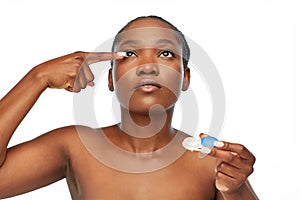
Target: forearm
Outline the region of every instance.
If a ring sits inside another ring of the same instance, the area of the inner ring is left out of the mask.
[[[94,77],[88,65],[93,63],[108,60],[123,59],[115,53],[109,52],[94,52],[90,53],[86,52],[76,52],[50,60],[41,64],[34,68],[0,101],[0,167],[4,160],[8,143],[14,132],[23,119],[42,93],[47,87],[52,88],[63,88],[73,92],[77,92],[89,85],[93,85],[93,81]]]
[[[14,132],[18,126],[32,107],[35,103],[44,90],[47,88],[47,84],[43,81],[43,77],[34,69],[33,69],[4,97],[0,101],[0,166],[1,166],[5,158],[6,151],[8,143]]]

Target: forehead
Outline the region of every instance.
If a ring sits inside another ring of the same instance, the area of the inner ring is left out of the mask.
[[[118,35],[116,46],[121,47],[119,46],[126,45],[141,45],[144,47],[156,47],[153,45],[167,44],[176,46],[180,46],[180,43],[176,33],[177,32],[170,29],[159,28],[153,27],[148,27],[146,28],[141,28],[124,31]]]
[[[135,22],[127,26],[122,32],[118,34],[115,45],[115,49],[119,50],[123,50],[127,47],[136,48],[161,48],[166,46],[175,50],[181,53],[181,44],[178,35],[177,31],[173,30],[166,24],[157,20],[140,20],[137,22]]]

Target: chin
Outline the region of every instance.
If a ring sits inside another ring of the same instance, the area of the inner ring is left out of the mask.
[[[149,114],[149,112],[151,108],[160,107],[159,112],[163,107],[164,112],[169,109],[173,107],[177,101],[177,97],[174,93],[167,89],[162,89],[164,90],[159,90],[154,92],[148,93],[147,93],[140,91],[136,91],[132,93],[125,92],[124,90],[118,90],[120,91],[117,96],[118,99],[123,109],[129,110],[130,112],[134,112],[144,114]],[[152,110],[153,113],[156,110]]]
[[[129,108],[130,111],[133,112],[144,114],[149,114],[149,111],[159,114],[160,112],[164,112],[169,109],[175,106],[177,99],[173,97],[163,98],[159,98],[159,99],[151,97],[147,97],[135,99],[136,98],[131,98]]]

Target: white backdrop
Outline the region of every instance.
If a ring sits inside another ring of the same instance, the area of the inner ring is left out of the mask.
[[[251,3],[242,3],[238,1],[213,1],[209,3],[189,1],[160,1],[156,0],[148,1],[52,1],[46,2],[32,1],[1,1],[0,6],[0,48],[1,62],[0,85],[0,97],[2,97],[34,66],[49,59],[79,50],[86,51],[92,51],[100,44],[115,35],[118,30],[130,20],[139,16],[153,14],[161,16],[168,20],[180,29],[183,33],[196,42],[206,51],[215,64],[220,74],[225,88],[226,100],[226,120],[221,139],[233,142],[242,143],[251,150],[257,159],[254,172],[249,178],[258,196],[262,199],[280,200],[285,199],[294,199],[298,196],[299,182],[299,163],[299,151],[297,147],[300,137],[295,133],[299,132],[299,125],[296,126],[296,121],[299,116],[299,90],[299,26],[299,14],[295,12],[300,8],[291,1],[251,1]],[[74,124],[72,105],[73,95],[63,90],[47,90],[42,96],[15,133],[10,146],[33,138],[43,133],[58,127]],[[12,200],[63,199],[71,199],[64,179],[50,186],[20,196],[11,198]],[[197,85],[197,76],[192,75],[192,84]],[[207,131],[206,121],[199,131]],[[102,86],[107,87],[104,81]],[[103,101],[110,102],[109,98]]]

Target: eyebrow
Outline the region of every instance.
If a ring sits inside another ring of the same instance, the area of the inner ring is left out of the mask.
[[[126,40],[122,42],[118,45],[119,47],[125,45],[133,45],[131,44],[136,45],[137,45],[141,43],[141,40]]]
[[[142,40],[126,40],[122,42],[117,46],[120,47],[126,45],[140,45],[142,42]],[[167,39],[160,39],[156,41],[155,40],[155,45],[162,44],[168,44],[172,45],[176,47],[177,45],[176,43],[171,40]]]
[[[170,44],[176,46],[177,46],[172,40],[166,39],[160,39],[156,41],[156,44],[167,43],[165,44]]]

